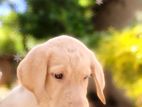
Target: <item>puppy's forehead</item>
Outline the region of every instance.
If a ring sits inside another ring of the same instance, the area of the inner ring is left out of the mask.
[[[46,47],[54,48],[56,50],[57,49],[58,51],[58,49],[62,51],[64,50],[72,52],[76,51],[81,52],[85,52],[83,53],[88,54],[89,53],[89,49],[80,41],[75,38],[68,36],[63,36],[65,35],[57,37],[56,37],[47,41],[45,44],[45,45],[49,45]]]
[[[89,50],[82,42],[72,37],[68,36],[58,36],[60,37],[56,37],[54,38],[49,40],[46,44],[49,45],[46,47],[49,47],[52,51],[54,55],[55,53],[58,57],[59,55],[62,56],[62,55],[79,58],[87,57],[89,58],[90,51]]]
[[[59,65],[68,66],[75,69],[79,71],[80,68],[81,70],[83,66],[85,68],[89,67],[91,61],[90,60],[90,54],[89,50],[84,44],[77,40],[71,37],[61,36],[50,40],[49,42],[48,40],[48,43],[52,51],[52,55],[50,56],[52,56],[50,61],[51,65]]]
[[[84,44],[77,39],[69,36],[60,36],[50,39],[46,42],[44,43],[47,45],[52,47],[57,46],[57,45],[61,47],[62,46],[66,46],[71,44],[74,45],[72,44],[78,45],[82,46],[80,45],[84,46],[82,45]]]

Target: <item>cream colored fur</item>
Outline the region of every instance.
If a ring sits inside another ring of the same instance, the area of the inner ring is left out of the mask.
[[[72,37],[64,35],[57,37],[51,39],[44,43],[36,46],[32,49],[30,51],[20,63],[17,69],[17,74],[19,82],[20,80],[20,85],[18,86],[12,91],[10,93],[5,99],[0,102],[0,107],[89,107],[89,105],[86,96],[87,92],[88,78],[91,77],[94,79],[96,86],[97,94],[100,99],[104,104],[105,102],[105,98],[103,92],[105,85],[105,83],[103,71],[101,66],[92,51],[91,51],[82,43],[78,40]]]

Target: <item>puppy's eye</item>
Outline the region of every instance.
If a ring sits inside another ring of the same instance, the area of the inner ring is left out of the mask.
[[[53,76],[57,79],[63,79],[63,74],[61,73],[57,74],[56,74]]]
[[[89,78],[89,76],[85,76],[83,79],[85,80]]]

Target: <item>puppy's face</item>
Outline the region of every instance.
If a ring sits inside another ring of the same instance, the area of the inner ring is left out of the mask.
[[[62,51],[60,47],[59,51],[56,47],[50,57],[49,63],[47,71],[46,87],[46,92],[51,102],[54,102],[49,104],[51,104],[50,107],[55,107],[58,103],[58,107],[88,107],[88,105],[86,97],[87,90],[88,80],[91,74],[91,65],[90,60],[87,56],[86,53],[82,53],[77,49],[63,49]],[[71,50],[73,51],[70,51]]]
[[[89,49],[82,44],[82,43],[75,39],[67,36],[61,36],[56,38],[52,39],[47,42],[32,49],[27,55],[21,62],[18,67],[18,77],[22,85],[34,94],[40,107],[88,107],[88,104],[86,96],[87,92],[88,78],[89,78],[91,74],[96,84],[97,92],[98,96],[101,100],[101,101],[105,103],[105,99],[103,93],[104,85],[105,87],[104,77],[103,73],[102,68],[95,57]]]

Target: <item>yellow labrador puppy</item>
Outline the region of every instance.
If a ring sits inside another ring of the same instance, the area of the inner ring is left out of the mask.
[[[44,43],[34,47],[19,64],[17,71],[18,78],[20,82],[20,85],[13,90],[5,99],[1,101],[0,106],[1,107],[89,107],[89,105],[86,97],[87,91],[88,79],[91,75],[94,80],[96,85],[97,93],[98,96],[103,103],[105,103],[105,98],[103,92],[105,85],[105,83],[103,71],[101,66],[93,53],[82,43],[78,40],[72,37],[63,35],[62,36],[56,37],[52,39],[51,39]]]

